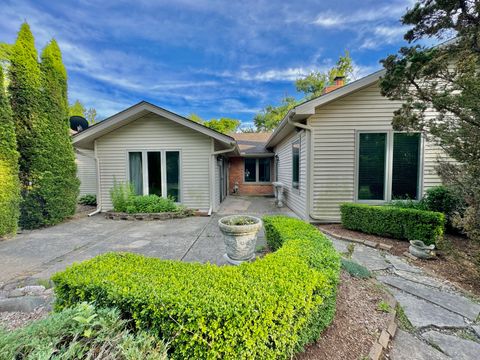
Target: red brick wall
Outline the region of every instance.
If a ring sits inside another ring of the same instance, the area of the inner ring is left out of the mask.
[[[269,183],[265,184],[251,183],[244,183],[244,158],[240,157],[230,157],[229,160],[229,188],[230,194],[232,194],[236,182],[238,182],[238,189],[239,187],[238,195],[273,195],[273,186]],[[271,164],[271,170],[273,166],[273,160]],[[273,170],[271,176],[273,182]]]

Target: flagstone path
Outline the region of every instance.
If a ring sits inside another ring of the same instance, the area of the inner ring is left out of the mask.
[[[449,283],[433,277],[427,274],[421,269],[412,265],[404,258],[392,255],[383,251],[360,244],[350,243],[333,237],[329,236],[337,250],[347,255],[349,247],[353,244],[354,248],[351,254],[351,259],[366,267],[373,273],[377,280],[384,284],[403,309],[404,313],[412,326],[412,332],[399,330],[395,336],[390,358],[394,360],[405,360],[420,359],[431,360],[456,359],[473,360],[480,359],[480,304],[476,301],[458,291]]]

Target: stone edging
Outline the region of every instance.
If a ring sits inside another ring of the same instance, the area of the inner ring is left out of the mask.
[[[124,220],[135,221],[139,220],[142,221],[163,220],[185,218],[191,216],[201,216],[202,214],[192,210],[185,210],[187,211],[179,212],[148,213],[134,213],[134,214],[119,212],[108,211],[104,214],[106,219],[115,220]]]
[[[328,235],[332,236],[341,240],[357,243],[359,243],[373,248],[377,248],[383,250],[389,251],[394,247],[391,245],[389,245],[373,241],[367,240],[363,240],[349,237],[343,236],[331,231],[320,228],[319,230],[322,232],[326,233]]]
[[[379,360],[381,357],[384,350],[387,349],[390,342],[394,337],[397,329],[397,325],[395,321],[396,317],[396,312],[397,302],[394,297],[387,293],[388,297],[387,302],[392,310],[390,314],[388,323],[387,328],[382,330],[379,336],[372,346],[368,355],[368,360]]]

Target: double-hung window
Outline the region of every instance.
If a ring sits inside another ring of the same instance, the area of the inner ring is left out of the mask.
[[[176,202],[180,201],[180,151],[129,151],[128,156],[129,181],[133,185],[136,195],[146,195],[153,194],[164,197],[172,197]]]
[[[246,183],[251,182],[267,183],[271,181],[271,158],[244,158],[244,180]]]
[[[421,172],[421,135],[417,133],[387,132],[359,132],[357,139],[357,200],[362,201],[382,202],[397,199],[419,199],[421,192],[420,184]]]

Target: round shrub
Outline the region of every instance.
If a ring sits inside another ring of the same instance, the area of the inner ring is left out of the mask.
[[[279,216],[270,216],[263,219],[268,243],[278,245],[278,250],[252,263],[246,263],[236,267],[162,260],[129,253],[114,253],[106,254],[73,266],[54,276],[56,299],[56,309],[62,309],[83,301],[92,301],[100,307],[117,306],[123,317],[134,319],[137,328],[150,330],[168,341],[172,359],[207,359],[287,359],[306,345],[318,339],[319,335],[332,321],[335,311],[335,303],[341,259],[329,240],[314,227],[300,220]]]
[[[87,194],[82,196],[81,196],[78,201],[79,204],[90,206],[96,206],[97,204],[96,195],[92,194]]]

